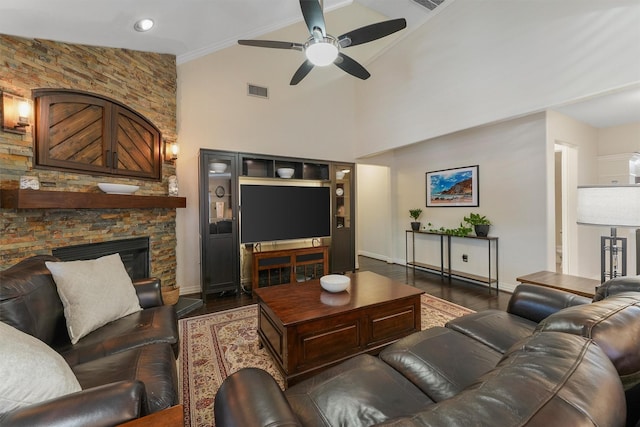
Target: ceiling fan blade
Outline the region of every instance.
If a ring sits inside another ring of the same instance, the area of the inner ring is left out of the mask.
[[[342,47],[353,46],[369,42],[386,36],[406,28],[406,21],[404,18],[400,18],[381,22],[362,27],[351,31],[344,34],[337,39]]]
[[[322,8],[318,0],[300,0],[300,4],[304,20],[307,26],[309,31],[312,36],[314,35],[314,29],[317,28],[321,32],[323,37],[326,37],[325,21]]]
[[[314,65],[308,60],[306,60],[298,69],[293,76],[290,82],[290,85],[296,85],[313,69]]]
[[[348,73],[363,80],[370,78],[370,73],[361,65],[359,63],[343,53],[338,53],[338,59],[333,63],[343,70]]]
[[[305,45],[297,43],[279,41],[261,40],[238,40],[238,44],[243,45],[249,46],[269,48],[286,49],[291,49],[303,51]]]

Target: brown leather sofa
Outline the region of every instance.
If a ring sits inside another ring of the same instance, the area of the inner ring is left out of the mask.
[[[603,285],[603,300],[591,303],[588,299],[556,290],[530,285],[521,285],[516,288],[506,311],[488,310],[454,319],[444,327],[433,328],[410,335],[386,348],[376,357],[369,355],[358,356],[331,368],[282,392],[273,378],[263,371],[251,368],[238,371],[224,381],[216,396],[214,409],[217,426],[441,426],[634,426],[638,418],[640,373],[640,292],[625,292],[631,289],[640,290],[640,278],[634,278],[627,286]]]
[[[177,382],[176,359],[179,347],[177,317],[173,306],[163,306],[159,280],[152,279],[133,281],[142,310],[102,326],[81,339],[75,344],[71,344],[66,327],[62,304],[52,277],[44,261],[58,261],[56,257],[42,255],[28,258],[0,273],[0,320],[39,339],[61,354],[70,366],[83,390],[32,406],[23,407],[0,416],[0,426],[111,426],[176,405],[179,401]]]

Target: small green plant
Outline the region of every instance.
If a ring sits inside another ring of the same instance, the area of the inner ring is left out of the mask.
[[[441,227],[438,229],[429,229],[430,232],[438,233],[455,236],[467,236],[472,230],[472,228],[464,226],[462,222],[458,228],[452,228],[454,229]]]
[[[410,216],[415,221],[417,221],[419,218],[422,212],[422,209],[418,208],[416,209],[411,209],[409,210]]]
[[[478,225],[491,225],[491,224],[490,220],[486,218],[486,216],[474,213],[470,213],[469,216],[465,216],[463,219],[466,223],[473,226]]]

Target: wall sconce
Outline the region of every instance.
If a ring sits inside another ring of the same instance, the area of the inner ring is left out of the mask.
[[[170,142],[165,140],[164,146],[165,156],[165,160],[168,161],[172,162],[176,160],[177,160],[179,152],[179,147],[177,141]]]
[[[0,115],[3,131],[18,134],[26,134],[26,128],[31,124],[32,108],[31,100],[4,92],[2,92],[2,102],[0,106]]]

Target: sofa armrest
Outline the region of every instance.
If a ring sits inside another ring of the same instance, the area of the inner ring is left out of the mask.
[[[149,278],[145,279],[139,279],[133,280],[134,287],[140,302],[142,309],[164,305],[163,304],[161,289],[161,280],[157,278]]]
[[[516,288],[508,304],[507,312],[538,323],[548,316],[564,308],[577,305],[587,304],[591,302],[591,299],[564,291],[531,284],[520,284]]]
[[[142,413],[142,404],[145,397],[144,385],[139,381],[121,381],[92,388],[37,404],[24,407],[7,413],[5,417],[0,419],[0,424],[15,427],[62,427],[81,426],[104,427],[117,425],[140,417]]]
[[[215,397],[214,410],[216,427],[237,426],[270,427],[293,426],[302,426],[295,415],[276,381],[265,371],[255,368],[244,368],[226,378],[220,387]]]

